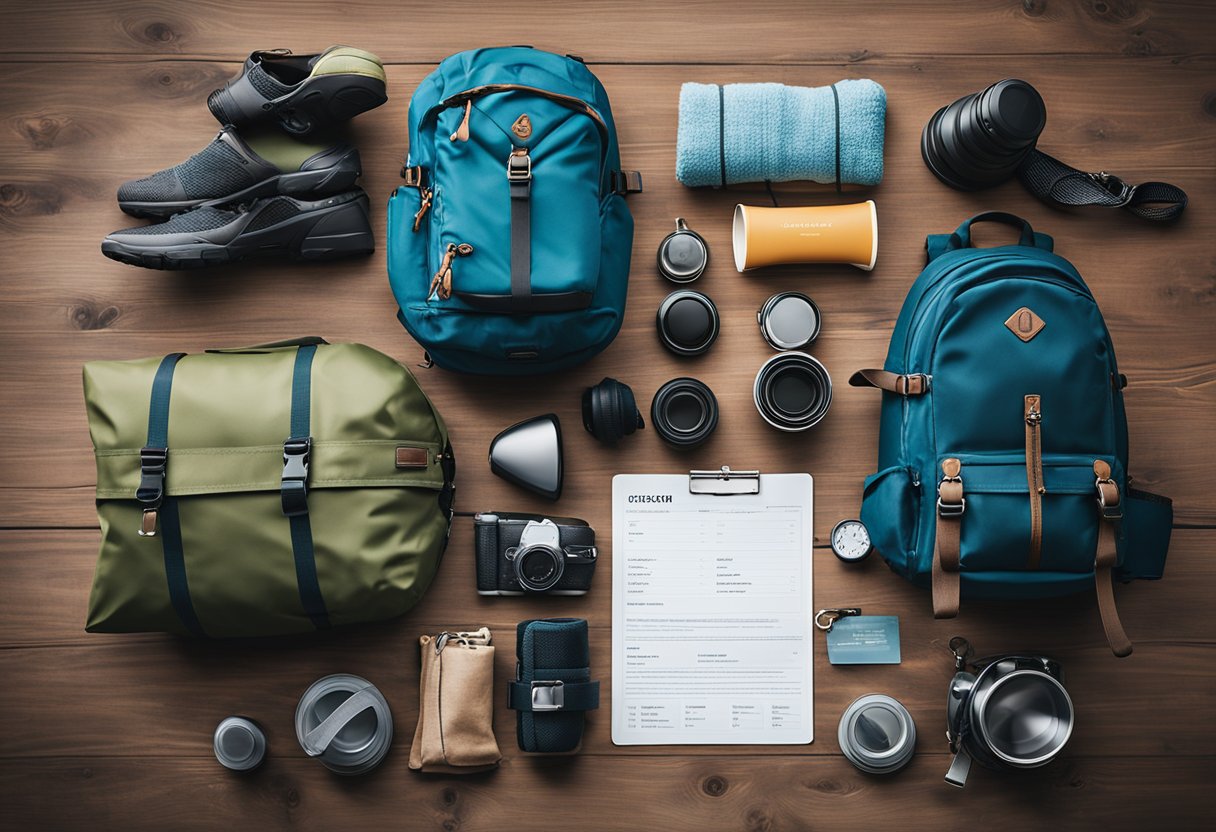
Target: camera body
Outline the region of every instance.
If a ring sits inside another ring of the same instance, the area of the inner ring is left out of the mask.
[[[589,591],[597,557],[593,529],[584,521],[572,518],[552,519],[538,515],[484,512],[474,518],[474,539],[478,593],[482,595],[517,595],[532,594],[583,595]]]

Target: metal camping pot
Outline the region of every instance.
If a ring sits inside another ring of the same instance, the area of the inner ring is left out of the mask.
[[[1073,703],[1062,683],[1062,669],[1058,662],[1043,656],[1011,654],[969,662],[970,646],[965,639],[955,637],[950,643],[956,659],[956,672],[951,682],[947,700],[948,738],[955,757],[945,778],[948,783],[961,788],[965,785],[972,758],[991,769],[1020,769],[1035,768],[1051,762],[1061,751],[1071,736],[1074,723]]]

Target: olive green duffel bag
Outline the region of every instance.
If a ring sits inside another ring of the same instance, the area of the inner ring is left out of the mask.
[[[101,632],[161,631],[220,637],[285,634],[392,617],[409,610],[432,583],[450,528],[454,464],[445,425],[408,370],[389,357],[364,346],[307,338],[263,346],[129,361],[92,362],[84,366],[84,390],[97,466],[97,504],[103,539],[89,605],[87,630]]]

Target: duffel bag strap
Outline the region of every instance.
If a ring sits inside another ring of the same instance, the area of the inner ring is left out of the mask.
[[[316,629],[326,629],[330,626],[326,606],[320,589],[315,560],[315,551],[307,499],[307,483],[312,443],[310,422],[311,392],[311,370],[317,344],[304,344],[297,349],[293,371],[290,419],[290,434],[283,447],[283,468],[280,492],[283,514],[288,518],[299,593],[304,610]]]
[[[1122,515],[1122,505],[1118,486],[1111,477],[1111,466],[1103,460],[1095,460],[1094,467],[1100,516],[1095,564],[1095,582],[1099,611],[1106,637],[1113,653],[1120,658],[1130,655],[1133,649],[1119,618],[1113,593],[1114,569],[1117,563],[1117,541]]]
[[[895,393],[902,396],[915,396],[928,393],[931,388],[932,376],[923,373],[911,374],[898,374],[878,369],[864,369],[856,372],[849,379],[850,386],[857,387],[871,387]]]
[[[163,358],[154,375],[150,398],[147,444],[140,451],[141,479],[135,498],[144,506],[139,533],[140,537],[155,537],[159,526],[167,586],[171,604],[185,629],[192,634],[200,636],[205,634],[192,603],[187,579],[177,499],[166,495],[165,490],[168,456],[168,432],[172,382],[176,366],[185,353],[172,353]]]
[[[957,616],[960,603],[960,536],[961,518],[965,510],[960,459],[948,458],[942,461],[943,476],[938,491],[935,548],[932,567],[932,594],[935,618],[952,618]]]
[[[613,192],[625,196],[629,194],[643,192],[642,172],[633,170],[611,170],[609,174],[609,189]]]

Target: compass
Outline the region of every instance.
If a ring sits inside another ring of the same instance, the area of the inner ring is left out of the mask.
[[[842,561],[849,563],[855,563],[864,560],[871,552],[873,548],[870,535],[867,528],[860,520],[852,519],[845,519],[836,524],[831,533],[831,547],[835,555]]]

